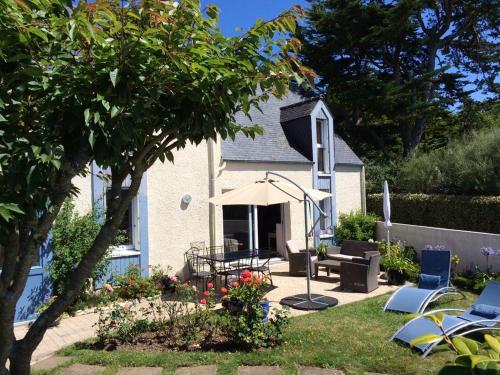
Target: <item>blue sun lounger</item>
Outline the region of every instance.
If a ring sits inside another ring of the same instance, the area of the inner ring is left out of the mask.
[[[444,332],[449,336],[464,336],[473,332],[484,331],[500,331],[500,311],[500,282],[496,281],[490,281],[474,304],[468,310],[456,309],[441,309],[428,312],[409,321],[392,336],[391,340],[399,340],[409,344],[413,339],[426,334],[433,334],[442,335],[442,333],[435,323],[424,316],[439,312],[461,312],[461,315],[450,315],[446,314],[443,323]],[[427,356],[437,344],[443,340],[429,344],[423,344],[415,347],[422,352],[423,357]]]
[[[451,252],[447,250],[422,250],[421,257],[421,273],[419,279],[418,287],[410,286],[404,286],[400,288],[392,295],[384,306],[384,310],[389,310],[410,313],[422,313],[427,307],[432,302],[447,294],[460,294],[465,297],[461,291],[453,287],[450,282],[451,266]]]

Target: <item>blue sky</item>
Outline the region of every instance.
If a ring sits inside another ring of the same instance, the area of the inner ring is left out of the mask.
[[[281,11],[288,9],[294,5],[299,5],[305,8],[308,3],[304,0],[202,0],[202,5],[212,4],[217,5],[220,9],[220,24],[222,33],[227,36],[232,36],[239,33],[234,30],[239,27],[245,30],[252,26],[259,17],[265,20],[273,18],[281,13]]]

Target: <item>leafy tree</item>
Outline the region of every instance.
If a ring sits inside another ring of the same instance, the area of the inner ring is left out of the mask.
[[[52,230],[52,236],[51,241],[53,254],[48,268],[52,282],[54,293],[56,295],[63,293],[68,284],[73,268],[80,262],[82,258],[92,245],[101,227],[101,215],[98,210],[93,210],[84,214],[79,214],[75,209],[74,203],[70,200],[66,200],[59,212]],[[96,264],[90,275],[94,282],[103,278],[109,269],[110,261],[109,257],[105,257]],[[77,299],[81,300],[85,298],[84,290]]]
[[[240,127],[234,121],[234,115],[239,109],[246,113],[272,92],[279,97],[285,93],[290,79],[302,80],[310,77],[310,72],[301,65],[296,56],[300,42],[287,36],[294,31],[297,17],[302,15],[300,8],[295,8],[268,22],[260,20],[243,35],[230,38],[223,37],[218,28],[218,9],[212,5],[202,11],[198,0],[168,1],[136,1],[100,0],[73,6],[71,0],[0,0],[0,191],[1,217],[0,247],[0,373],[8,372],[5,365],[8,358],[12,373],[25,374],[30,372],[30,359],[48,327],[77,297],[85,282],[114,239],[129,204],[137,192],[144,173],[157,161],[173,161],[175,150],[182,149],[188,142],[197,144],[208,139],[234,137],[238,131],[252,137],[262,129],[258,127]],[[91,246],[72,272],[68,285],[31,326],[24,338],[14,339],[13,322],[16,304],[25,286],[30,268],[37,258],[38,248],[45,239],[65,199],[78,193],[71,180],[76,176],[86,176],[91,162],[111,171],[109,197],[104,222]],[[130,190],[121,195],[121,184],[129,176]]]
[[[468,134],[463,138],[452,141],[445,147],[424,154],[418,153],[402,165],[396,187],[404,192],[417,193],[467,195],[500,195],[500,127],[492,129],[486,129]]]
[[[310,0],[311,4],[306,25],[299,30],[305,45],[303,52],[307,64],[316,70],[321,77],[318,87],[326,92],[328,101],[336,115],[338,127],[344,130],[347,139],[351,134],[359,144],[375,144],[377,150],[382,151],[385,157],[397,155],[410,156],[420,141],[428,124],[447,115],[451,106],[458,105],[469,98],[471,83],[474,89],[498,95],[498,85],[495,81],[499,69],[498,42],[499,30],[498,1],[494,0],[320,0]]]

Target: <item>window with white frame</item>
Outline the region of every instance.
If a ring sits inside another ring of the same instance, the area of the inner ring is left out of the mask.
[[[328,124],[327,120],[323,119],[316,119],[316,123],[317,157],[317,167],[319,173],[329,173],[329,158],[328,135]]]
[[[136,235],[137,229],[136,197],[130,203],[128,208],[118,229],[118,232],[114,248],[118,250],[138,250],[137,233]],[[124,196],[128,192],[129,188],[127,187],[121,187],[121,195]],[[109,203],[110,194],[106,194],[106,205],[110,204]]]
[[[326,217],[320,215],[320,219],[319,224],[321,230],[326,232],[323,234],[327,234],[326,231],[330,230],[331,214],[331,198],[327,198],[319,201],[319,206],[322,211],[326,214]],[[324,192],[330,193],[331,192],[327,189],[319,189]]]

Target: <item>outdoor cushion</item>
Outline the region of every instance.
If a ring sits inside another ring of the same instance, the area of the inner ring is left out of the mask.
[[[490,305],[486,304],[476,304],[472,305],[472,310],[471,314],[478,315],[487,319],[493,319],[500,315],[500,307]]]
[[[360,259],[364,259],[364,258],[356,256],[352,256],[343,254],[327,254],[327,258],[336,260],[345,261],[350,261],[354,259],[355,258]]]
[[[441,281],[441,277],[438,275],[431,275],[423,273],[421,273],[419,277],[419,282],[418,287],[422,289],[437,289],[439,286]]]

